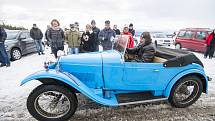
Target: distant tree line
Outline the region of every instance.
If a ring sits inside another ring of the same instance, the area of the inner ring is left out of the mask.
[[[10,25],[0,24],[0,27],[2,27],[9,30],[27,30],[27,29],[23,27],[19,27]]]

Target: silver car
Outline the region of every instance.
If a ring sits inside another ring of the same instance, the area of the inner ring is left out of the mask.
[[[7,38],[5,42],[5,46],[9,57],[11,60],[18,60],[23,56],[21,55],[25,55],[30,53],[35,52],[37,51],[35,42],[34,41],[30,36],[30,32],[27,30],[8,30],[6,31],[7,33]]]

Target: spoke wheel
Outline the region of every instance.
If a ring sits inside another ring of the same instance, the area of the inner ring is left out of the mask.
[[[71,92],[67,89],[63,87],[54,85],[39,85],[29,96],[27,102],[27,107],[31,115],[38,120],[54,121],[63,120],[68,120],[75,112],[77,108],[77,99],[74,93]]]
[[[200,96],[202,92],[203,88],[203,87],[202,83],[200,79],[196,77],[192,77],[190,76],[191,77],[186,77],[182,79],[174,85],[173,89],[172,90],[169,98],[169,102],[175,107],[177,107],[181,108],[186,107],[196,102],[197,100]]]

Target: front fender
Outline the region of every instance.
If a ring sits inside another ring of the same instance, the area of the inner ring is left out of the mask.
[[[204,71],[203,70],[195,69],[190,69],[185,71],[184,71],[180,73],[172,79],[166,88],[164,92],[164,96],[167,97],[169,97],[171,92],[171,90],[176,82],[183,77],[187,75],[193,74],[197,74],[203,76],[204,77],[206,81],[205,82],[205,91],[207,95],[208,93],[208,80],[207,76],[206,76]]]
[[[30,75],[23,80],[22,79],[21,85],[23,85],[28,82],[34,80],[38,80],[46,78],[56,79],[54,80],[60,81],[69,85],[80,92],[81,93],[94,101],[101,104],[109,106],[117,106],[118,104],[117,100],[114,98],[107,99],[100,96],[96,94],[95,93],[92,89],[88,87],[78,79],[74,76],[71,74],[65,72],[61,72],[54,70],[50,69],[49,71],[40,71],[35,73],[31,75]]]

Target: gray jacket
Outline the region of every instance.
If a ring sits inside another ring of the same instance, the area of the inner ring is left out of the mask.
[[[56,30],[55,30],[51,28],[47,31],[47,36],[48,40],[50,40],[51,47],[54,48],[59,48],[64,47],[64,31],[62,29]]]
[[[116,37],[116,35],[115,31],[111,29],[106,29],[106,28],[102,30],[101,30],[98,36],[99,39],[102,45],[104,50],[110,50],[112,48],[111,37]]]

